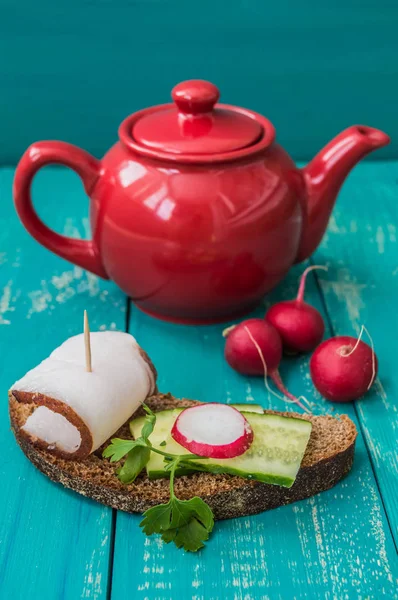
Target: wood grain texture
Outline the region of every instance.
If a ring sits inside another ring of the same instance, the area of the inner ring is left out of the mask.
[[[199,555],[187,555],[163,544],[158,538],[143,538],[138,529],[140,518],[117,514],[112,591],[113,600],[132,593],[136,598],[164,600],[190,597],[202,600],[313,598],[394,598],[397,588],[398,562],[382,503],[369,460],[362,434],[357,439],[356,455],[352,473],[333,489],[308,500],[249,518],[217,523],[210,545]],[[133,306],[130,319],[130,330],[151,355],[158,369],[160,390],[172,389],[174,394],[208,401],[235,402],[253,401],[267,407],[285,409],[285,403],[267,395],[261,379],[243,377],[230,370],[223,357],[222,326],[196,327],[181,327],[155,321],[139,312]],[[313,388],[308,376],[308,357],[285,360],[282,370],[283,377],[293,393],[314,397]],[[268,300],[266,305],[275,300],[293,298],[297,290],[297,278],[303,267],[297,267]],[[307,299],[323,311],[315,279],[311,277],[308,284]],[[319,412],[335,412],[332,404],[316,397]],[[343,409],[358,423],[353,405],[348,405]],[[258,317],[264,314],[264,307],[255,312]]]
[[[254,109],[268,116],[276,127],[278,139],[295,158],[309,159],[333,136],[346,126],[361,123],[385,129],[392,137],[392,144],[378,153],[378,157],[398,157],[398,123],[396,116],[398,69],[397,3],[390,0],[367,2],[337,0],[331,3],[308,0],[304,4],[288,0],[272,3],[261,0],[201,0],[200,5],[182,0],[59,0],[21,1],[2,0],[0,7],[0,76],[1,87],[0,102],[1,127],[0,164],[15,164],[29,143],[43,139],[59,139],[75,143],[100,157],[117,138],[117,126],[127,114],[144,107],[169,101],[171,88],[179,81],[195,77],[212,80],[220,87],[223,101]]]
[[[10,429],[5,394],[14,381],[44,358],[67,337],[82,332],[83,309],[87,309],[93,329],[106,328],[125,328],[125,298],[112,284],[101,282],[96,278],[50,254],[34,242],[18,222],[11,199],[12,170],[2,169],[0,174],[0,385],[2,392],[0,407],[0,438],[2,442],[3,458],[0,464],[1,491],[0,498],[0,598],[37,598],[43,600],[87,598],[101,600],[107,597],[109,560],[112,544],[112,511],[75,495],[52,483],[33,468],[16,445]],[[35,186],[38,207],[46,222],[70,235],[85,237],[87,233],[87,205],[77,177],[69,172],[47,170],[38,176]]]
[[[357,335],[362,324],[366,325],[372,337],[379,361],[379,377],[374,387],[366,397],[356,402],[356,409],[365,437],[397,546],[398,546],[398,385],[396,353],[398,334],[397,302],[398,298],[398,164],[394,163],[360,165],[352,174],[342,191],[325,239],[313,258],[318,263],[330,265],[327,276],[317,274],[333,330],[337,334]]]
[[[107,328],[124,329],[124,296],[110,283],[105,283],[57,258],[33,242],[18,223],[11,201],[11,170],[0,170],[0,383],[4,391],[4,402],[0,406],[0,436],[10,450],[0,468],[3,490],[0,500],[0,590],[8,598],[30,597],[45,600],[108,597],[118,600],[123,597],[152,600],[192,599],[201,600],[283,600],[287,598],[368,599],[397,599],[398,560],[385,510],[393,527],[396,522],[394,500],[396,482],[391,465],[394,454],[393,419],[395,410],[397,378],[394,368],[394,342],[397,323],[392,300],[396,295],[393,272],[397,269],[393,226],[396,221],[395,193],[398,165],[394,163],[370,164],[356,168],[343,190],[325,242],[314,259],[318,262],[331,261],[331,269],[322,284],[323,296],[313,273],[309,279],[307,298],[325,314],[325,299],[333,328],[340,332],[353,332],[364,319],[373,335],[380,360],[380,377],[388,399],[370,396],[355,406],[348,405],[343,408],[364,430],[359,434],[353,472],[335,488],[309,500],[252,517],[217,523],[209,547],[194,556],[164,545],[157,537],[145,538],[138,527],[140,517],[117,514],[114,556],[111,565],[112,528],[110,511],[62,489],[39,474],[22,455],[8,430],[6,391],[8,386],[67,336],[81,331],[83,308],[87,308],[92,329]],[[147,317],[132,307],[129,328],[152,357],[159,371],[159,388],[177,395],[223,402],[260,402],[264,407],[286,408],[284,402],[268,395],[261,380],[241,377],[228,368],[223,358],[222,326],[194,327],[173,326]],[[55,168],[38,175],[34,190],[39,212],[48,223],[70,234],[85,235],[87,202],[75,175]],[[308,373],[308,357],[285,360],[281,372],[291,392],[316,399],[319,411],[335,413],[333,406],[315,395]],[[297,267],[267,301],[294,297],[302,267]],[[349,270],[348,290],[344,279],[332,267]],[[387,309],[386,297],[391,298],[391,307]],[[255,313],[262,316],[265,306]]]

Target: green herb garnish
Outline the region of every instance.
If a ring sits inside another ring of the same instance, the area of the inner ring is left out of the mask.
[[[174,493],[174,481],[175,471],[181,461],[176,457],[166,466],[170,471],[170,499],[168,503],[158,505],[147,510],[144,514],[144,518],[140,524],[145,534],[150,536],[154,533],[160,534],[164,542],[169,543],[173,541],[178,548],[183,548],[187,551],[195,552],[204,546],[203,542],[208,539],[214,525],[214,518],[211,509],[201,498],[197,497],[184,501],[179,500]]]
[[[214,525],[214,516],[209,506],[200,497],[194,497],[189,500],[180,500],[175,496],[174,489],[175,471],[179,465],[191,469],[204,470],[203,464],[199,469],[191,461],[202,457],[191,454],[179,456],[164,452],[153,447],[148,439],[154,428],[156,421],[156,415],[147,406],[143,405],[146,415],[140,437],[135,440],[112,439],[110,444],[103,452],[103,457],[110,458],[110,462],[119,462],[125,455],[127,457],[122,467],[118,468],[117,475],[123,483],[132,483],[144,468],[149,460],[151,452],[155,452],[163,456],[166,463],[165,469],[170,471],[170,499],[168,503],[155,506],[144,512],[144,518],[140,524],[145,534],[149,536],[155,533],[159,533],[165,543],[174,542],[177,547],[188,551],[195,552],[204,546],[203,542],[207,541]]]

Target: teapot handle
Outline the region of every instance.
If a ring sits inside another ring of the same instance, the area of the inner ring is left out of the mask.
[[[57,233],[45,225],[38,216],[33,206],[31,196],[31,186],[33,178],[39,169],[48,164],[62,164],[74,170],[81,179],[88,196],[100,175],[100,162],[88,153],[77,147],[67,143],[55,141],[43,141],[32,144],[25,152],[17,167],[14,180],[13,190],[15,206],[20,219],[27,230],[39,243],[59,256],[104,278],[108,278],[101,260],[99,250],[94,240],[88,241],[66,237]]]

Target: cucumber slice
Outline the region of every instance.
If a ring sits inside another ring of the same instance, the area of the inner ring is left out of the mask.
[[[170,433],[170,423],[174,423],[175,418],[173,414],[177,411],[177,416],[182,409],[169,409],[156,413],[156,422],[154,430],[151,435],[150,438],[151,443],[157,447],[164,441],[166,441],[167,437]],[[140,435],[145,420],[145,416],[132,420],[129,425],[130,431],[134,439],[137,439]]]
[[[310,435],[312,426],[311,422],[297,418],[266,414],[258,414],[248,412],[244,414],[254,430],[254,440],[249,449],[243,455],[229,459],[206,459],[195,461],[196,464],[203,466],[203,470],[216,473],[226,473],[291,488],[294,482],[302,460]],[[186,454],[186,450],[171,438],[170,432],[175,420],[182,409],[175,409],[157,413],[157,421],[150,439],[153,445],[173,454]],[[151,479],[168,476],[164,469],[164,462],[162,456],[152,453],[147,466],[147,474]],[[130,424],[131,431],[134,437],[139,436],[144,419],[137,419]],[[178,475],[188,473],[179,471]],[[166,444],[161,445],[166,440]]]
[[[247,403],[249,404],[234,404],[230,405],[232,406],[239,411],[244,413],[248,412],[252,413],[263,414],[264,410],[262,406],[258,404],[253,404]]]
[[[175,442],[170,435],[171,428],[177,417],[184,408],[179,409],[170,409],[156,413],[156,421],[154,429],[149,439],[153,446],[162,450],[172,452],[171,448],[172,444],[176,444],[176,450],[175,454],[188,454],[187,450]],[[154,479],[168,476],[164,469],[164,457],[156,453],[152,452],[146,469],[149,478]],[[129,424],[131,435],[136,439],[140,436],[142,428],[144,424],[145,417],[140,417],[132,421]],[[179,468],[175,470],[177,476],[185,475],[194,472]],[[172,442],[167,442],[169,435]]]
[[[171,429],[170,427],[166,432],[165,427],[167,428],[169,423],[168,419],[173,411],[177,416],[184,408],[179,409],[170,409],[156,413],[157,419],[155,430],[152,434],[151,438],[151,442],[154,443],[155,437],[162,437],[163,433],[161,432],[165,431],[164,438],[165,441]],[[232,406],[241,412],[250,412],[263,414],[264,410],[260,405],[247,403],[249,404],[232,404]],[[130,431],[133,437],[135,438],[139,437],[141,430],[143,426],[145,417],[140,417],[130,422]]]

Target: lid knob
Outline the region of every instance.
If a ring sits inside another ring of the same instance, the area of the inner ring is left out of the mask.
[[[213,84],[209,82],[201,80],[188,80],[180,83],[173,88],[172,93],[172,98],[181,113],[194,115],[212,112],[211,111],[218,100],[220,95],[218,88]]]

